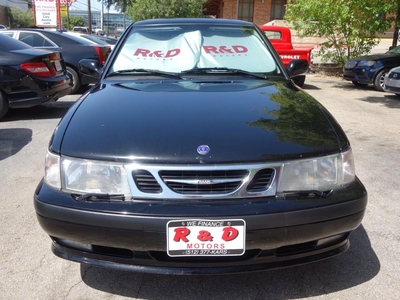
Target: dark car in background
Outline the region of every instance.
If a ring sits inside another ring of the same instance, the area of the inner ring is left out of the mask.
[[[71,93],[75,93],[79,89],[81,85],[87,85],[94,82],[92,78],[82,75],[79,71],[78,64],[79,60],[84,58],[97,60],[101,66],[104,64],[111,50],[111,47],[104,45],[99,45],[76,36],[67,35],[62,32],[39,29],[9,29],[11,30],[1,31],[0,33],[8,35],[38,49],[48,49],[54,51],[59,51],[62,53],[68,72],[72,76],[73,85]]]
[[[391,69],[400,65],[400,46],[398,46],[385,53],[369,55],[348,60],[344,67],[344,79],[352,82],[356,86],[362,87],[373,84],[376,90],[381,91],[385,91],[384,80],[385,76],[389,71]]]
[[[97,61],[85,59],[80,62],[83,71],[100,80],[74,104],[60,122],[51,139],[45,161],[45,174],[34,194],[34,205],[39,223],[52,240],[52,251],[59,257],[82,263],[133,271],[172,274],[208,274],[242,272],[285,267],[315,261],[342,253],[348,249],[350,235],[362,222],[367,203],[367,191],[356,175],[351,146],[343,130],[328,111],[318,102],[292,82],[291,77],[304,73],[309,66],[306,60],[292,60],[286,69],[269,41],[256,25],[245,21],[203,18],[193,19],[166,19],[139,21],[127,28],[102,68]]]
[[[72,86],[71,79],[66,71],[66,67],[62,55],[58,52],[52,52],[45,50],[38,50],[31,47],[6,35],[0,35],[0,119],[6,114],[9,108],[24,108],[34,106],[45,102],[54,101],[70,93]]]
[[[112,50],[117,41],[119,40],[114,38],[98,35],[81,33],[79,32],[68,31],[64,33],[69,35],[76,36],[85,39],[96,44],[110,47]]]

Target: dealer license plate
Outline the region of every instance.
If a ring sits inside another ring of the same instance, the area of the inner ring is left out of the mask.
[[[240,219],[228,220],[180,220],[168,222],[166,227],[167,231],[167,254],[172,257],[181,256],[241,256],[245,251],[245,236],[246,230],[245,221]]]

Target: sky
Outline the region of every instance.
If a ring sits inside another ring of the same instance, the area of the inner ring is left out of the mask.
[[[88,1],[90,1],[91,11],[99,11],[99,13],[102,9],[102,7],[101,3],[96,0],[76,0],[76,2],[72,3],[72,4],[69,9],[72,10],[87,10],[88,8]],[[112,7],[111,7],[109,12],[112,13],[119,12]],[[107,13],[107,11],[105,7],[104,8],[104,13]]]

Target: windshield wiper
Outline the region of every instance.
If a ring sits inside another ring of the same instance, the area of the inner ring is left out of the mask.
[[[76,201],[80,201],[99,202],[116,202],[125,201],[125,195],[123,194],[113,194],[93,193],[85,193],[87,194],[77,195],[73,195],[73,196]]]
[[[212,67],[208,68],[198,68],[186,70],[181,72],[182,73],[187,73],[185,74],[192,73],[196,74],[207,73],[216,73],[233,74],[250,76],[256,78],[264,79],[268,79],[269,78],[265,75],[251,72],[240,69],[229,68],[223,67]]]
[[[106,76],[107,77],[115,76],[119,75],[128,74],[141,73],[147,75],[154,75],[166,77],[182,79],[182,78],[179,74],[175,73],[162,71],[158,70],[148,69],[139,68],[135,69],[129,69],[119,70],[111,73]]]

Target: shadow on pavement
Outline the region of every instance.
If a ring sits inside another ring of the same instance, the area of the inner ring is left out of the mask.
[[[134,273],[105,269],[93,266],[81,265],[81,276],[83,281],[92,288],[112,294],[141,299],[240,299],[289,299],[314,297],[348,289],[368,281],[375,277],[380,271],[380,262],[371,245],[365,229],[361,225],[350,237],[351,246],[347,252],[337,257],[310,264],[290,268],[252,273],[230,275],[194,276],[156,275],[149,274]]]
[[[73,101],[67,101],[57,100],[59,101],[47,103],[28,108],[9,109],[8,113],[2,118],[0,122],[6,122],[22,120],[32,120],[49,119],[53,119],[62,118],[68,110],[74,103]]]
[[[8,128],[4,129],[0,129],[0,161],[16,154],[28,144],[32,141],[32,130],[25,128]]]

